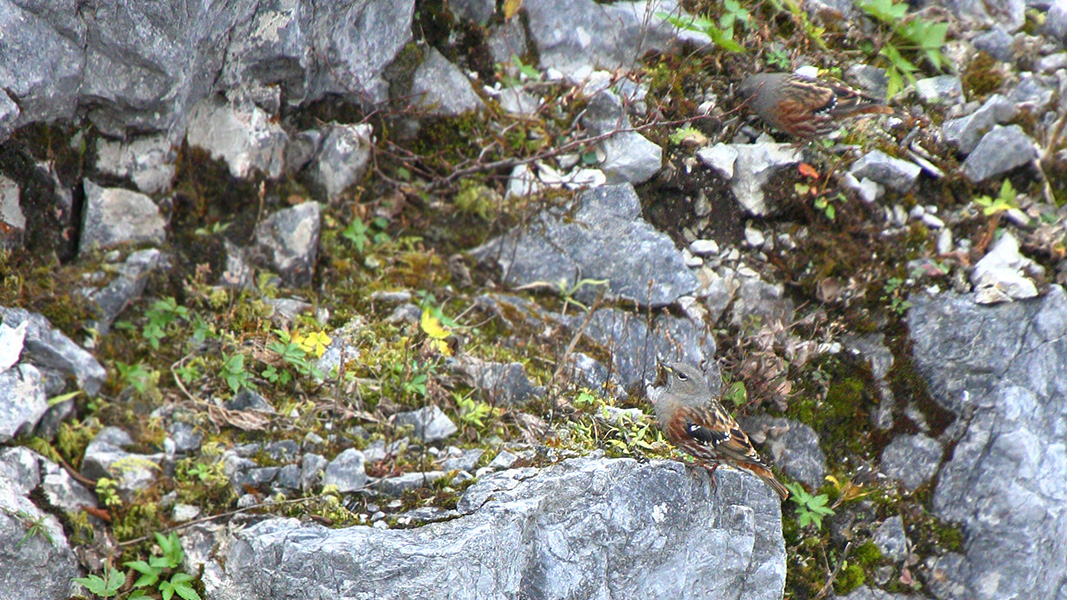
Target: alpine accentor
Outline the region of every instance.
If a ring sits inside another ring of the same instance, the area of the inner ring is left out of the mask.
[[[804,77],[793,73],[767,73],[753,75],[744,80],[739,88],[739,96],[745,100],[750,109],[766,122],[776,128],[799,138],[809,139],[832,132],[840,126],[841,121],[864,113],[894,114],[893,110],[887,107],[880,101],[838,82]]]
[[[660,363],[657,381],[647,390],[660,427],[673,444],[695,457],[712,463],[711,473],[722,462],[750,471],[762,479],[785,501],[790,493],[776,478],[754,448],[746,434],[711,393],[703,373],[698,367],[684,363]]]

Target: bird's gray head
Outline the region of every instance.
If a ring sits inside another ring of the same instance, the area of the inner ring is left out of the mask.
[[[741,98],[745,100],[752,98],[763,88],[771,83],[771,78],[772,74],[767,74],[763,73],[749,76],[740,85],[738,89],[738,93]]]
[[[657,378],[648,396],[657,409],[666,402],[675,402],[687,406],[699,406],[708,403],[711,398],[710,390],[703,372],[695,365],[680,362],[658,363],[657,368]]]

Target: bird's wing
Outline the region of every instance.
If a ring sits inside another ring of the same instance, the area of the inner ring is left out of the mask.
[[[747,435],[730,415],[717,402],[712,405],[698,409],[692,409],[686,420],[686,429],[690,436],[702,444],[709,446],[716,452],[729,459],[742,463],[754,464],[765,468],[767,466],[753,446]]]

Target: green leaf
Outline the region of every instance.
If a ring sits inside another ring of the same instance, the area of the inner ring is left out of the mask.
[[[123,573],[114,567],[108,567],[103,578],[94,574],[84,578],[75,578],[74,581],[86,587],[86,589],[95,595],[104,598],[108,598],[116,595],[125,581],[125,577]]]

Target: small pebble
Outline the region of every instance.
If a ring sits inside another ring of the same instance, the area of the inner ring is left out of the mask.
[[[718,254],[719,250],[719,245],[713,240],[703,239],[699,239],[692,242],[689,246],[689,250],[693,255],[704,256]]]

